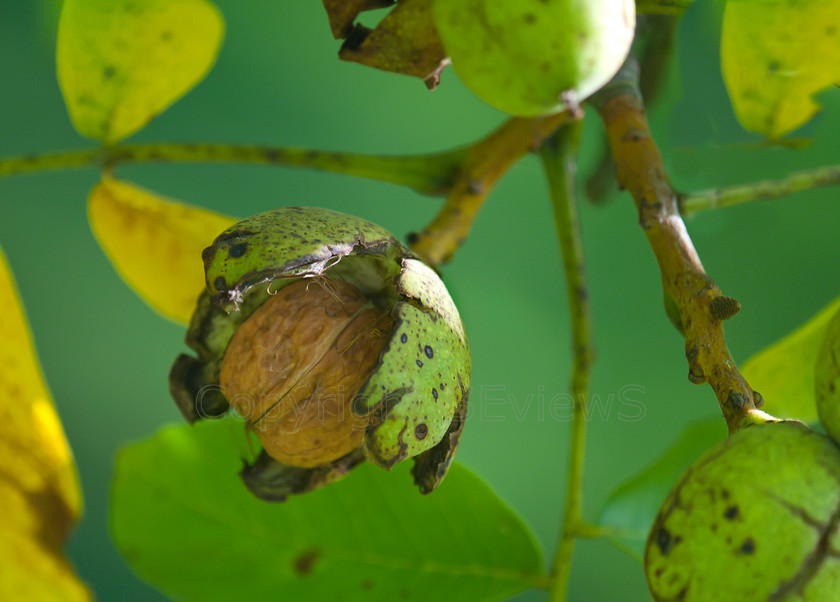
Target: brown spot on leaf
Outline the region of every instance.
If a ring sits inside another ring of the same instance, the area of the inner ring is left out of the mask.
[[[301,554],[294,559],[292,567],[295,573],[300,576],[308,576],[313,570],[315,564],[320,557],[322,553],[320,549],[315,548]]]
[[[739,513],[738,505],[733,505],[728,507],[727,507],[724,513],[724,517],[728,520],[733,520],[738,517]]]

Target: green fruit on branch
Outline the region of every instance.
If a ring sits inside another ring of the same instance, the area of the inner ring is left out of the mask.
[[[433,18],[444,47],[458,76],[471,91],[491,106],[515,116],[540,116],[558,112],[569,106],[573,108],[608,82],[621,66],[629,51],[635,31],[635,4],[632,0],[433,0]]]
[[[241,475],[246,484],[257,496],[274,501],[319,487],[341,477],[365,458],[385,469],[409,457],[415,458],[414,479],[424,494],[436,489],[451,462],[465,419],[470,377],[470,351],[459,314],[439,276],[385,230],[361,219],[324,209],[287,207],[260,214],[239,222],[220,235],[203,253],[207,287],[200,297],[188,331],[187,343],[199,356],[180,355],[170,373],[170,389],[179,408],[189,421],[220,416],[233,407],[262,442],[262,453]]]
[[[797,422],[782,422],[746,427],[706,453],[690,467],[662,505],[649,536],[645,553],[645,572],[654,600],[706,601],[711,600],[802,600],[813,601],[836,600],[840,589],[840,449],[830,439]]]

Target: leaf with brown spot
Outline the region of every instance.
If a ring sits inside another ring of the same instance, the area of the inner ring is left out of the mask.
[[[294,560],[293,569],[299,576],[305,576],[311,573],[315,564],[323,552],[316,548],[301,554]]]
[[[327,13],[333,36],[337,39],[345,38],[349,34],[353,22],[360,12],[391,6],[394,4],[394,0],[322,0]]]
[[[387,71],[419,77],[432,90],[439,81],[439,73],[445,65],[446,55],[434,25],[431,12],[431,0],[403,0],[386,16],[373,31],[358,24],[351,32],[338,54],[342,60],[355,62]]]
[[[0,462],[0,600],[77,601],[90,600],[90,593],[74,572],[62,552],[63,544],[79,517],[81,509],[81,496],[73,457],[40,369],[27,322],[5,257],[0,249],[0,317]]]
[[[227,419],[166,428],[147,440],[127,446],[117,457],[112,493],[110,522],[114,540],[137,572],[175,599],[198,600],[268,599],[268,592],[287,600],[397,600],[407,592],[412,599],[474,601],[504,600],[532,586],[545,584],[539,547],[519,517],[480,478],[454,462],[442,486],[428,496],[419,495],[410,478],[408,462],[399,463],[390,473],[366,462],[336,483],[276,505],[251,496],[238,477],[244,440],[237,442],[232,430],[243,426]]]
[[[88,217],[96,238],[119,274],[150,306],[169,319],[186,324],[195,308],[198,296],[205,285],[201,253],[218,235],[236,221],[227,216],[159,196],[129,183],[106,177],[91,191],[88,201]]]

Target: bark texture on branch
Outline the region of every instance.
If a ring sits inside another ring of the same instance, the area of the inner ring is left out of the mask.
[[[449,261],[455,252],[465,240],[481,207],[498,180],[526,153],[538,149],[542,140],[572,118],[567,111],[550,116],[538,118],[512,118],[482,140],[470,147],[459,172],[450,188],[444,205],[434,219],[422,232],[413,234],[409,241],[412,249],[430,265],[438,266]]]
[[[638,210],[639,220],[659,264],[665,294],[671,298],[678,310],[684,336],[689,380],[697,384],[707,382],[715,392],[730,432],[736,431],[743,422],[752,419],[761,399],[741,375],[726,346],[721,313],[715,310],[723,296],[719,288],[705,272],[678,210],[677,197],[668,180],[661,156],[649,130],[640,96],[625,89],[598,102],[598,109],[606,128],[611,150],[616,163],[619,185],[630,192]]]

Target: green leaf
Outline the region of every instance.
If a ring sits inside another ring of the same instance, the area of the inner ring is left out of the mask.
[[[726,435],[726,425],[722,419],[717,418],[688,425],[676,440],[664,453],[645,469],[621,484],[611,493],[600,513],[599,524],[615,530],[615,535],[610,537],[612,543],[638,560],[642,559],[648,532],[663,501],[685,471],[697,458],[710,448],[724,439]]]
[[[118,456],[111,506],[112,533],[126,558],[143,577],[175,597],[191,600],[270,599],[354,600],[358,599],[497,600],[543,582],[540,553],[531,534],[518,517],[476,476],[460,465],[453,465],[440,489],[427,497],[417,494],[404,462],[390,473],[365,463],[340,482],[278,505],[261,501],[249,494],[236,475],[242,464],[232,430],[242,427],[229,420],[166,428],[153,437],[125,448]]]
[[[820,421],[828,434],[836,441],[840,441],[840,309],[833,316],[826,327],[823,341],[816,359],[815,380],[815,390],[817,407]]]
[[[57,66],[59,83],[74,126],[83,135],[112,143],[132,134],[192,88],[204,77],[214,63],[223,36],[224,22],[216,7],[206,0],[65,0],[59,23],[57,47]]]
[[[800,420],[809,424],[814,424],[817,420],[814,386],[814,374],[817,357],[830,319],[840,308],[840,296],[822,309],[803,325],[780,340],[750,357],[742,366],[742,374],[753,389],[757,390],[764,399],[763,410],[779,418]]]
[[[837,18],[840,13],[840,0],[729,0],[724,11],[721,47],[723,76],[737,117],[745,129],[776,139],[806,123],[819,108],[812,96],[840,80],[840,29]]]

